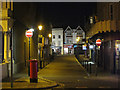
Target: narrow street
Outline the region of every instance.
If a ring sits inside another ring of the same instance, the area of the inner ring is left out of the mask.
[[[31,90],[35,89],[39,90],[44,89],[53,89],[51,90],[60,89],[72,89],[92,88],[96,89],[97,88],[111,88],[120,89],[120,27],[120,2],[116,0],[97,0],[93,2],[89,1],[81,0],[62,0],[45,0],[24,0],[19,2],[15,0],[1,0],[0,3],[0,49],[0,83],[1,89],[5,90],[12,89],[16,90],[21,89],[26,89]]]
[[[49,64],[43,69],[39,73],[41,77],[54,81],[61,84],[62,86],[56,88],[115,88],[119,87],[117,85],[119,84],[117,84],[118,82],[113,80],[109,81],[108,79],[104,80],[95,78],[94,77],[90,78],[86,72],[84,71],[83,67],[79,64],[78,63],[74,55],[70,55],[66,56],[57,56],[54,61]]]
[[[88,82],[83,78],[87,78],[87,74],[85,72],[77,62],[74,56],[72,55],[73,56],[68,55],[70,56],[59,56],[55,58],[55,60],[43,69],[42,68],[40,75],[41,73],[41,76],[50,80],[56,81],[56,82],[64,84],[64,87],[69,88],[74,88],[79,86],[83,87],[85,86],[81,84],[80,86],[78,82],[85,81],[83,82]]]

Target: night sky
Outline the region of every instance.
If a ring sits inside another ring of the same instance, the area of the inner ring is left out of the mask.
[[[82,27],[84,27],[84,21],[88,21],[89,16],[93,14],[95,12],[96,8],[96,3],[90,2],[73,2],[75,3],[71,2],[62,2],[52,3],[54,2],[45,3],[39,2],[37,6],[38,6],[38,14],[39,18],[41,18],[40,20],[43,22],[48,22],[52,23],[53,27],[61,27],[65,28],[69,25],[72,28],[76,28],[79,24]]]

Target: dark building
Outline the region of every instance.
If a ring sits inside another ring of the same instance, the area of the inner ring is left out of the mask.
[[[92,15],[92,18],[94,22],[91,22],[91,24],[89,24],[89,31],[87,32],[87,36],[89,43],[95,44],[96,41],[99,37],[102,41],[102,43],[100,47],[100,51],[99,49],[96,49],[97,47],[96,45],[95,52],[96,51],[94,59],[95,57],[96,59],[96,63],[97,63],[99,67],[103,67],[103,69],[107,71],[116,74],[114,73],[119,73],[120,69],[120,3],[118,2],[110,2],[112,3],[106,2],[99,2],[97,3],[97,7],[96,14],[95,12],[93,17]],[[97,58],[98,56],[98,60]]]
[[[37,51],[38,53],[37,48],[37,34],[38,36],[36,29],[36,3],[32,3],[28,2],[30,3],[20,2],[14,2],[14,13],[13,11],[14,19],[13,34],[13,52],[14,68],[14,73],[18,72],[22,70],[23,70],[28,63],[29,57],[29,40],[25,35],[25,33],[28,29],[33,28],[36,30],[33,32],[33,36],[29,39],[31,40],[30,45],[31,46],[30,49],[31,54],[30,52],[30,58],[33,59],[37,59],[37,54],[38,56]]]
[[[51,24],[47,18],[42,15],[45,13],[39,5],[38,3],[27,2],[17,3],[18,2],[14,3],[14,16],[15,22],[14,22],[13,39],[14,47],[13,49],[14,53],[13,54],[15,64],[15,68],[17,67],[19,68],[14,71],[16,72],[22,70],[21,68],[23,68],[28,65],[29,55],[29,40],[25,35],[26,30],[28,30],[32,28],[34,29],[33,35],[30,39],[30,59],[33,59],[42,60],[44,63],[41,64],[41,68],[42,67],[46,65],[47,62],[48,64],[50,51],[51,38],[48,37],[48,34],[50,34],[52,30]],[[42,30],[39,30],[38,26],[41,25],[43,26]],[[40,65],[39,63],[38,65]]]

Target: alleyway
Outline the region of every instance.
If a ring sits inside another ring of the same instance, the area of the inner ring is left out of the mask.
[[[93,77],[91,79],[91,75],[90,78],[87,73],[84,71],[83,67],[79,64],[78,63],[74,55],[68,56],[59,56],[55,58],[55,60],[48,65],[43,69],[39,73],[41,77],[54,81],[58,82],[56,83],[60,83],[63,85],[59,87],[56,88],[117,88],[118,82],[115,80],[102,79],[98,79]]]

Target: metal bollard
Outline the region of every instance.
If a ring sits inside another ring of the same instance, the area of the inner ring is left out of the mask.
[[[30,76],[30,63],[28,61],[28,76]]]
[[[83,68],[84,66],[84,60],[83,62]]]
[[[85,62],[85,69],[86,67],[86,60]]]
[[[40,69],[42,69],[42,61],[40,61]]]
[[[96,73],[95,73],[97,77],[97,64],[96,66]]]
[[[90,64],[90,75],[91,73],[91,62]]]
[[[87,72],[88,70],[88,60],[87,62]]]

